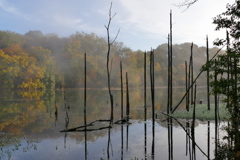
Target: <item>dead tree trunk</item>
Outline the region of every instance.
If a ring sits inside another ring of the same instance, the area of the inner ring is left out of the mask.
[[[191,67],[190,65],[191,71],[191,82],[192,86],[191,91],[191,104],[194,104],[194,93],[193,80],[193,44],[192,42],[191,49],[191,54],[190,61]]]
[[[191,86],[191,88],[190,89],[194,86],[192,85],[191,84],[191,65],[192,55],[190,54],[189,62],[188,71],[188,87]],[[191,105],[190,101],[191,95],[191,91],[192,91],[191,89],[189,93],[187,93],[188,97],[187,98],[188,102],[187,102],[189,107],[190,103]]]
[[[121,86],[121,119],[123,119],[123,85],[122,72],[122,63],[120,60],[120,72]]]
[[[129,122],[130,108],[129,99],[129,95],[128,82],[128,75],[126,71],[126,110],[127,122]]]
[[[188,75],[187,70],[188,72],[187,67],[187,61],[185,61],[185,76],[186,90],[186,94],[187,92],[186,98],[186,110],[189,111],[189,102],[188,104],[189,100],[189,93],[187,91],[188,87]]]
[[[109,32],[110,28],[111,20],[113,19],[116,14],[115,13],[112,17],[111,11],[112,5],[112,3],[111,3],[109,11],[109,18],[107,26],[105,26],[105,27],[107,31],[107,43],[108,47],[107,52],[107,72],[108,86],[108,90],[110,98],[111,109],[110,120],[110,125],[114,124],[113,123],[113,118],[114,120],[113,113],[113,96],[111,90],[111,83],[110,79],[111,69],[109,65],[109,61],[111,48],[112,45],[115,41],[118,35],[120,30],[118,30],[118,32],[113,41],[110,41],[110,30]]]
[[[150,75],[151,85],[151,89],[152,105],[152,119],[154,125],[155,119],[155,99],[154,86],[155,88],[154,82],[155,84],[154,77],[154,51],[152,50],[150,54]]]
[[[147,114],[146,99],[146,51],[144,54],[144,118],[145,122],[147,118]]]
[[[172,58],[173,54],[172,50],[173,52],[172,45],[172,10],[170,13],[170,112],[172,112],[172,81],[173,83],[172,76],[173,76],[172,73]]]
[[[146,97],[147,99],[146,92],[146,50],[144,53],[144,122],[145,120],[144,127],[144,151],[145,159],[147,159],[147,126],[146,122],[147,118],[147,110]]]
[[[85,127],[87,123],[86,118],[86,80],[87,82],[86,75],[86,52],[84,55],[84,62],[85,60],[84,67],[84,125]],[[86,126],[85,129],[86,131]]]
[[[152,144],[152,158],[154,157],[155,151],[155,145],[154,141],[155,137],[155,99],[154,86],[155,88],[154,83],[155,83],[154,80],[154,52],[155,51],[151,50],[150,57],[150,75],[151,89],[152,105],[152,135],[153,139]]]
[[[168,98],[167,103],[167,112],[169,115],[170,109],[170,92],[171,94],[170,89],[170,37],[168,34],[168,93],[167,100]]]
[[[207,102],[208,110],[210,110],[210,90],[209,77],[210,73],[209,75],[209,67],[207,67]],[[208,35],[206,38],[206,52],[207,60],[206,65],[209,61],[209,52],[208,39]]]
[[[84,66],[84,119],[85,133],[85,137],[84,135],[85,139],[85,160],[87,160],[87,131],[86,133],[87,128],[86,125],[87,125],[86,110],[86,84],[87,80],[86,75],[86,70],[87,72],[86,65],[87,61],[86,60],[86,52],[84,55],[84,63],[85,61]]]

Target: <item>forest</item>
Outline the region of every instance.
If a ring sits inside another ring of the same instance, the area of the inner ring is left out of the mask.
[[[87,58],[87,88],[107,88],[107,82],[106,60],[107,45],[106,38],[100,37],[93,33],[89,34],[82,32],[77,32],[67,37],[60,37],[56,34],[48,34],[44,35],[41,31],[30,31],[23,35],[9,31],[0,31],[0,89],[22,89],[26,90],[45,89],[76,88],[83,88],[84,76],[84,55],[86,52]],[[121,59],[123,67],[123,72],[129,72],[129,87],[143,87],[144,51],[139,50],[134,51],[130,48],[125,46],[124,43],[115,41],[111,47],[110,59],[111,71],[111,87],[116,88],[120,87],[119,73],[120,69],[119,65]],[[189,61],[192,43],[186,42],[186,43],[173,45],[173,86],[177,87],[181,86],[185,86],[185,61]],[[154,50],[155,58],[155,78],[157,87],[167,86],[168,44],[165,44],[161,44]],[[194,75],[198,74],[202,65],[206,63],[206,46],[200,47],[194,44],[193,47],[193,57]],[[206,85],[206,75],[202,74],[197,83],[201,86]],[[210,58],[217,52],[218,48],[214,47],[209,49]],[[147,51],[148,55],[147,58],[149,58],[149,51]]]

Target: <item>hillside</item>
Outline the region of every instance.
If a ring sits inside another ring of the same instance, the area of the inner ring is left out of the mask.
[[[51,34],[43,35],[41,31],[30,31],[23,35],[8,31],[0,31],[0,89],[12,89],[16,88],[25,89],[37,89],[72,88],[82,88],[84,80],[83,75],[84,53],[87,53],[87,86],[90,88],[105,88],[107,79],[106,68],[106,59],[107,43],[105,39],[93,34],[80,33],[78,32],[68,37],[60,37],[55,34]],[[138,87],[143,85],[143,58],[144,52],[140,50],[134,51],[130,48],[124,46],[123,42],[115,42],[112,47],[110,58],[112,67],[111,76],[112,87],[120,87],[119,65],[121,60],[123,64],[123,73],[129,72],[129,83],[131,87]],[[173,86],[181,86],[185,85],[185,60],[189,61],[191,43],[173,44]],[[157,86],[165,86],[167,83],[167,58],[168,48],[167,44],[160,44],[155,50],[155,74]],[[194,74],[197,75],[201,67],[206,61],[206,48],[193,45],[194,69]],[[205,75],[203,74],[197,82],[200,85],[206,85]],[[217,52],[218,48],[209,48],[210,58]]]

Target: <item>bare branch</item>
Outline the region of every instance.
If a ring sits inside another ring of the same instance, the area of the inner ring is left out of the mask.
[[[119,29],[114,39],[110,44],[111,45],[114,43],[118,36],[120,31],[120,29]]]
[[[111,22],[114,17],[115,17],[116,13],[115,12],[113,16],[112,17],[112,12],[111,11],[112,7],[112,3],[111,3],[109,11],[109,20],[107,26],[105,24],[106,31],[107,29],[108,37],[108,41],[111,46],[116,40],[119,34],[120,30],[120,28],[118,31],[115,37],[112,42],[110,42],[109,31]]]
[[[113,19],[115,17],[116,13],[114,13],[114,15],[110,18]]]
[[[186,7],[186,8],[183,12],[190,8],[190,6],[191,6],[199,0],[185,0],[184,2],[177,4],[173,4],[176,6],[180,8],[182,7]]]

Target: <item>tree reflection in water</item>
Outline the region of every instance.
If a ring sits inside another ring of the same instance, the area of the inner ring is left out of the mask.
[[[113,128],[89,132],[81,132],[61,133],[58,131],[82,125],[84,125],[84,120],[83,107],[83,97],[82,90],[65,90],[65,97],[63,91],[56,91],[56,94],[52,93],[42,93],[37,96],[30,98],[24,97],[11,91],[6,91],[9,97],[1,96],[0,107],[1,112],[0,121],[1,151],[0,155],[2,159],[8,159],[8,153],[11,152],[11,158],[17,157],[21,160],[31,156],[31,159],[50,159],[52,156],[55,159],[75,159],[80,157],[87,159],[132,159],[136,158],[143,159],[151,159],[152,155],[152,146],[154,146],[154,158],[169,159],[186,159],[192,152],[192,148],[190,148],[192,142],[190,134],[188,122],[184,121],[180,121],[181,124],[188,125],[183,129],[180,124],[173,119],[162,116],[159,114],[154,126],[152,124],[151,107],[146,107],[147,111],[146,120],[144,116],[145,109],[143,105],[144,101],[142,92],[138,90],[130,90],[131,116],[130,124],[113,125]],[[214,147],[209,145],[213,143],[215,123],[209,122],[202,122],[196,121],[195,127],[196,159],[206,159],[209,154],[212,159]],[[97,119],[109,117],[109,107],[106,101],[108,96],[107,91],[99,90],[88,90],[87,102],[87,118],[89,122]],[[156,112],[166,111],[164,107],[166,104],[164,94],[167,90],[162,89],[156,91],[156,97],[162,97],[155,100]],[[113,90],[114,99],[120,104],[121,97],[120,91]],[[179,89],[174,92],[179,93],[172,100],[179,99],[182,95],[185,89]],[[121,116],[121,107],[116,106],[114,118]],[[55,103],[55,99],[58,106],[57,112],[58,114],[58,120],[56,124],[56,117],[48,115],[56,112]],[[151,98],[148,95],[146,106],[149,106]],[[152,138],[153,126],[155,133],[155,138]],[[13,137],[17,141],[12,141]],[[182,146],[186,143],[186,148]],[[67,106],[64,102],[67,101]],[[184,103],[182,108],[185,108]],[[200,152],[199,148],[203,149]],[[207,155],[205,156],[202,151]],[[67,107],[69,105],[71,109]]]

